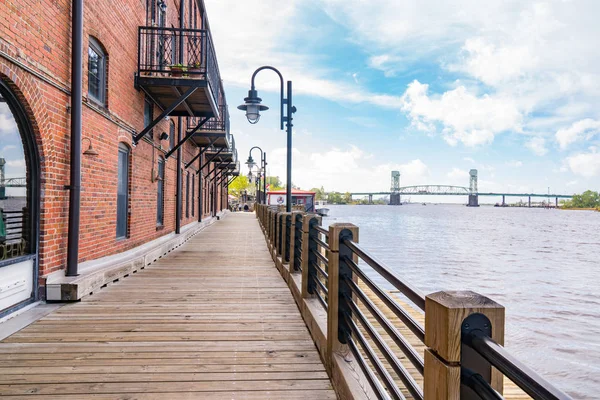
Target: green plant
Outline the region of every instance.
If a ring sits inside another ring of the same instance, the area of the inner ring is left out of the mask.
[[[190,64],[189,67],[190,68],[195,69],[199,69],[201,67],[201,63],[197,61],[195,62]]]

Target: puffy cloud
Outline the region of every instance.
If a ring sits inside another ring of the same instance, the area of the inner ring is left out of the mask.
[[[468,182],[470,175],[469,177],[469,172],[466,170],[454,167],[446,176],[454,182],[460,181],[461,183]]]
[[[444,138],[450,145],[454,146],[459,142],[470,147],[491,143],[494,139],[494,135],[507,130],[520,131],[522,116],[512,99],[490,96],[486,95],[479,97],[469,92],[464,86],[460,86],[439,96],[428,94],[429,85],[414,80],[408,87],[402,98],[402,110],[406,112],[416,128],[420,130],[434,131],[437,124],[441,125]]]
[[[506,165],[510,167],[518,168],[523,166],[523,161],[513,160],[506,163]]]
[[[532,151],[535,155],[539,156],[543,156],[548,153],[548,149],[546,147],[546,140],[542,137],[534,137],[529,140],[529,141],[525,143],[525,147],[526,147]]]
[[[600,153],[596,152],[596,151],[593,147],[589,153],[581,153],[570,156],[565,159],[565,163],[573,173],[587,178],[595,177],[600,175]]]
[[[429,167],[419,159],[415,159],[402,164],[394,164],[390,163],[378,164],[376,158],[351,144],[348,148],[331,148],[325,151],[312,153],[293,150],[293,183],[304,189],[323,186],[327,191],[388,191],[390,187],[390,174],[392,170],[400,170],[402,185],[410,185],[423,184],[429,175]],[[279,148],[270,152],[268,174],[274,176],[278,176],[285,182],[286,170],[286,148]]]
[[[0,136],[6,136],[14,134],[18,129],[15,121],[10,110],[6,104],[0,103]]]
[[[568,128],[558,130],[556,134],[556,139],[559,144],[561,149],[566,149],[571,144],[581,139],[587,140],[600,133],[600,121],[587,118],[576,122]]]

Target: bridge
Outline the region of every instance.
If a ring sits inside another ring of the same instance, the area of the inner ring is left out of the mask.
[[[0,199],[5,199],[6,197],[6,188],[15,188],[26,187],[26,178],[9,178],[7,179],[0,179]]]
[[[502,197],[502,206],[506,205],[506,197],[513,197],[528,198],[528,203],[531,208],[531,198],[540,198],[555,199],[555,205],[558,206],[559,199],[571,199],[573,195],[550,193],[518,193],[496,192],[482,192],[478,191],[478,185],[477,170],[472,169],[470,172],[470,187],[447,185],[417,185],[400,187],[399,182],[400,175],[398,171],[392,171],[392,186],[391,191],[371,192],[352,192],[350,196],[368,196],[370,205],[373,201],[373,196],[390,196],[390,205],[401,205],[401,195],[461,196],[468,196],[469,199],[468,206],[479,206],[478,198],[481,196],[496,197]]]

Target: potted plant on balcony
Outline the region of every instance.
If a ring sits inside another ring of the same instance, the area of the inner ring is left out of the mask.
[[[174,65],[170,65],[171,76],[176,77],[182,77],[187,71],[187,67],[182,64],[172,64]]]
[[[194,74],[197,74],[201,72],[201,64],[199,61],[195,61],[197,62],[194,62],[188,66],[188,71]]]

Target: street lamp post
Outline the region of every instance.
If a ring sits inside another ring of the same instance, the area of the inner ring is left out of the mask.
[[[248,159],[246,163],[250,170],[256,165],[252,157],[252,151],[257,148],[261,154],[261,163],[258,178],[260,178],[260,171],[262,171],[263,177],[263,191],[262,204],[266,204],[266,169],[267,163],[266,158],[266,154],[259,146],[255,146],[250,149]],[[260,189],[260,184],[258,188]]]
[[[291,213],[292,205],[292,198],[291,194],[292,186],[291,172],[292,166],[292,115],[296,112],[296,108],[292,104],[292,82],[287,80],[287,98],[284,98],[284,80],[282,75],[276,68],[269,66],[264,66],[257,69],[253,74],[251,80],[251,88],[247,97],[244,99],[245,103],[237,108],[246,112],[247,120],[252,124],[256,124],[260,118],[260,112],[268,110],[267,106],[261,104],[262,99],[258,97],[258,94],[255,88],[255,78],[258,73],[263,70],[268,69],[277,73],[280,79],[281,84],[280,103],[280,129],[284,130],[284,122],[285,122],[287,133],[287,172],[286,211]],[[284,117],[284,105],[288,108]]]

